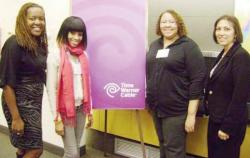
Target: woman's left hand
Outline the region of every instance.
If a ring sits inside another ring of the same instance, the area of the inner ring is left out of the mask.
[[[218,136],[221,140],[225,140],[229,139],[229,135],[221,130],[218,131]]]
[[[187,117],[185,123],[185,130],[187,133],[194,132],[195,126],[195,122],[196,118],[195,115],[187,115]]]
[[[86,127],[86,128],[90,128],[93,124],[93,118],[92,114],[88,114],[87,119],[88,117],[88,121]]]

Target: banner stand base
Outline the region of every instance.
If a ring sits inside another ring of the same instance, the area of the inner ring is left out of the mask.
[[[146,153],[144,141],[143,136],[143,132],[141,124],[140,114],[138,109],[134,112],[136,112],[136,118],[138,126],[139,133],[141,145],[142,152],[143,154],[143,158],[146,158]]]
[[[140,114],[138,109],[135,110],[137,125],[138,125],[139,137],[140,137],[141,149],[143,154],[143,158],[146,158],[146,152],[143,136],[143,132],[141,122]],[[104,153],[104,157],[108,157],[109,156],[107,152],[106,145],[105,145],[107,141],[107,121],[108,113],[107,109],[105,109],[104,118],[104,140],[103,147]]]
[[[108,113],[106,108],[105,110],[104,119],[104,140],[103,147],[104,153],[104,157],[108,157],[107,149],[106,148],[106,144],[105,146],[107,139],[107,117]]]

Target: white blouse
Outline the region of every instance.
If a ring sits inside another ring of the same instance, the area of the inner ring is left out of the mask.
[[[225,54],[226,53],[224,53],[221,58],[211,70],[210,73],[210,78],[211,78],[215,70],[222,60],[224,58]]]
[[[75,56],[74,56],[69,53],[67,53],[72,66],[73,72],[73,78],[74,94],[75,102],[75,106],[80,106],[82,104],[83,96],[83,91],[82,78],[81,74],[82,76],[81,65],[79,59]]]
[[[53,118],[55,118],[57,113],[56,110],[56,106],[57,90],[59,75],[59,69],[60,57],[59,50],[56,51],[48,54],[47,63],[47,80],[46,85],[48,96],[49,101]],[[68,56],[72,67],[73,73],[73,84],[74,90],[75,106],[80,106],[84,97],[83,92],[82,78],[81,74],[82,74],[80,62],[78,58],[74,56],[69,53],[67,53]]]

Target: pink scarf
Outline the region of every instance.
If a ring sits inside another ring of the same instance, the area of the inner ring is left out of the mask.
[[[71,64],[68,57],[67,52],[69,52],[73,55],[77,56],[79,60],[81,65],[82,75],[82,85],[84,95],[83,104],[83,112],[89,115],[92,108],[91,106],[90,89],[90,84],[89,65],[87,56],[85,53],[83,47],[80,46],[73,48],[68,45],[65,45],[60,48],[60,56],[59,73],[59,77],[57,99],[57,112],[60,113],[62,119],[64,123],[75,126],[76,120],[76,116],[75,103],[73,85],[73,72]]]

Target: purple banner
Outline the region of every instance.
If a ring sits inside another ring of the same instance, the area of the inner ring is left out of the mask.
[[[93,105],[94,108],[109,109],[140,109],[144,108],[145,102],[145,64],[146,52],[145,48],[146,34],[146,0],[72,0],[73,10],[73,15],[82,17],[87,26],[88,42],[88,46],[87,50],[90,60],[91,82]]]

